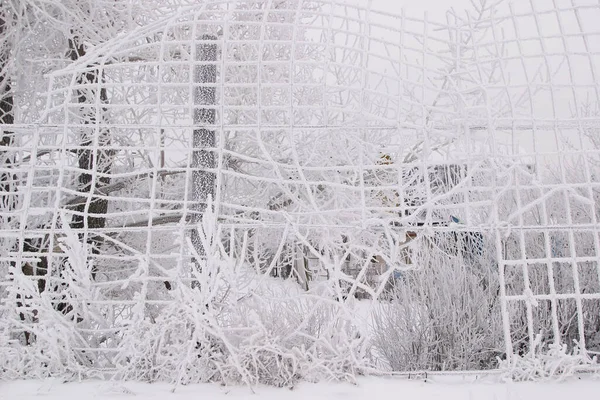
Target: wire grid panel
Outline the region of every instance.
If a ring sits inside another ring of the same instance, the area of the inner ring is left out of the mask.
[[[333,1],[212,1],[116,39],[52,76],[44,120],[34,125],[2,126],[15,137],[2,173],[11,175],[11,186],[2,203],[3,273],[4,309],[15,313],[16,331],[33,331],[41,305],[26,302],[44,292],[52,307],[82,324],[80,349],[100,353],[118,350],[118,339],[101,335],[119,330],[140,311],[144,316],[173,301],[168,291],[177,282],[195,282],[194,273],[210,244],[196,233],[203,214],[214,207],[216,235],[224,253],[247,264],[263,275],[293,275],[309,292],[314,282],[328,281],[339,293],[383,299],[393,276],[423,265],[469,267],[473,276],[488,276],[493,267],[495,277],[478,279],[487,294],[497,289],[495,315],[502,318],[505,356],[538,351],[533,344],[556,342],[590,352],[600,351],[600,243],[597,200],[600,153],[598,104],[600,37],[592,22],[600,16],[599,5],[536,1],[483,7],[468,15],[450,13],[444,23]],[[73,287],[84,287],[95,293],[78,307],[64,296]],[[65,259],[82,261],[89,276],[64,273]],[[96,304],[96,315],[85,308]]]

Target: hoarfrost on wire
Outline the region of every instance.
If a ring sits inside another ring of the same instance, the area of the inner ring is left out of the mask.
[[[467,11],[448,10],[444,20],[383,11],[371,2],[351,5],[339,0],[149,1],[25,1],[0,7],[0,334],[0,378],[113,378],[182,384],[213,382],[294,387],[300,381],[338,380],[355,382],[359,375],[422,371],[499,370],[511,380],[545,379],[598,368],[600,317],[599,148],[598,33],[599,4],[586,1],[474,1]]]

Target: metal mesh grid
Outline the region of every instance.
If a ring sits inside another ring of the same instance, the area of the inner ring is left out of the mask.
[[[335,2],[337,1],[217,1],[181,11],[169,19],[117,38],[52,76],[44,119],[35,125],[2,125],[2,135],[13,135],[15,145],[3,152],[3,174],[10,177],[10,189],[3,194],[0,293],[4,312],[14,316],[13,333],[27,330],[37,317],[26,299],[50,287],[59,288],[48,298],[55,308],[81,307],[75,315],[94,321],[81,332],[116,332],[138,309],[172,303],[168,290],[172,280],[195,281],[190,272],[207,249],[194,231],[208,203],[216,209],[218,235],[227,253],[265,274],[295,274],[304,286],[320,275],[349,291],[381,299],[389,286],[389,276],[414,268],[421,254],[441,249],[440,266],[459,252],[491,260],[497,268],[506,357],[535,351],[540,339],[595,353],[600,349],[600,242],[597,205],[600,150],[599,84],[600,33],[593,24],[600,16],[600,7],[556,0],[481,8],[479,15],[449,13],[444,23]],[[94,294],[77,307],[63,298],[72,282],[84,282]],[[70,250],[86,265],[90,276],[67,277],[63,265]],[[85,339],[80,347],[86,351],[111,352],[111,346]],[[92,305],[99,306],[104,316],[84,316]]]

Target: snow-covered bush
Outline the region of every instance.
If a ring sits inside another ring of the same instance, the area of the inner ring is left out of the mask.
[[[503,378],[507,380],[518,381],[534,381],[552,379],[563,379],[573,375],[577,372],[596,363],[596,357],[592,358],[587,355],[580,350],[576,342],[571,352],[566,344],[561,345],[555,344],[546,345],[542,340],[542,335],[537,335],[532,351],[523,355],[516,354],[511,357],[510,361],[504,360],[499,362],[500,369],[503,370]]]
[[[352,322],[340,315],[335,305],[324,304],[319,300],[309,301],[295,298],[269,297],[275,294],[272,290],[256,291],[246,298],[231,303],[217,310],[199,303],[188,302],[196,296],[195,289],[188,288],[179,292],[183,297],[171,306],[164,309],[159,317],[153,322],[147,320],[132,325],[125,329],[117,360],[117,376],[127,379],[168,381],[181,384],[216,381],[225,383],[266,384],[278,386],[293,386],[299,379],[312,381],[329,380],[352,380],[366,365],[364,339],[360,338]],[[277,284],[272,279],[268,284]]]
[[[503,347],[500,307],[498,295],[499,287],[496,271],[496,263],[489,258],[489,249],[483,249],[482,255],[472,259],[463,255],[452,255],[438,245],[448,244],[448,239],[444,237],[422,239],[414,248],[413,259],[416,269],[405,272],[394,283],[387,302],[381,302],[375,309],[373,316],[373,347],[375,356],[393,371],[420,370],[466,370],[495,368],[495,360]]]
[[[218,381],[226,383],[267,384],[279,386],[291,386],[299,380],[352,379],[365,364],[365,343],[352,323],[351,314],[340,312],[341,304],[318,296],[304,297],[300,288],[295,282],[278,280],[262,274],[228,256],[222,241],[214,213],[206,211],[198,230],[205,253],[191,269],[192,284],[180,280],[173,283],[172,301],[151,318],[141,316],[124,326],[116,360],[116,374],[122,378],[153,381],[158,380],[183,383]]]
[[[96,291],[90,287],[90,277],[91,265],[87,260],[87,252],[86,245],[80,242],[76,234],[67,228],[65,237],[61,238],[59,245],[62,259],[59,270],[49,272],[53,279],[45,279],[46,291],[40,292],[36,282],[20,272],[12,274],[13,284],[10,289],[13,297],[19,306],[16,311],[19,315],[8,315],[4,323],[7,335],[12,345],[0,346],[0,352],[6,352],[5,356],[12,361],[12,365],[5,367],[3,373],[10,373],[15,376],[30,377],[62,376],[69,377],[76,375],[80,377],[93,375],[94,357],[85,350],[94,334],[81,333],[87,328],[97,328],[98,316],[86,301],[92,300]]]

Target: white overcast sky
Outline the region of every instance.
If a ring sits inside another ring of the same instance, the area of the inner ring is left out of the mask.
[[[403,8],[407,16],[420,17],[426,12],[429,20],[446,22],[446,12],[452,8],[459,14],[467,9],[473,10],[471,0],[347,0],[350,3],[365,5],[370,1],[374,9],[395,13],[401,13]],[[593,81],[589,61],[585,58],[572,58],[570,66],[571,75],[568,74],[568,69],[563,68],[563,72],[555,75],[555,83],[574,83],[593,85],[598,83]],[[573,106],[572,91],[556,92],[557,109],[553,113],[549,95],[547,99],[541,97],[537,98],[536,103],[538,117],[565,117],[565,113],[570,113]],[[589,37],[595,61],[600,61],[600,21],[597,13],[586,12],[580,14],[581,21],[586,31],[595,33]],[[538,151],[553,151],[564,145],[558,143],[550,137],[542,137],[552,132],[539,132],[535,137],[518,140],[520,146],[528,152],[533,151],[533,145],[532,140],[537,143]],[[539,11],[553,9],[555,6],[559,8],[569,8],[575,5],[593,5],[600,4],[600,0],[534,0],[535,9]],[[553,18],[540,18],[540,25],[544,35],[559,34],[558,25]],[[517,13],[531,13],[531,0],[509,0],[513,9]],[[565,14],[561,17],[567,34],[572,30],[579,32],[577,21]],[[535,24],[529,25],[525,24],[520,27],[522,36],[528,37],[530,33],[534,37],[538,34]],[[547,51],[563,52],[562,44],[546,40]],[[509,14],[507,7],[508,2],[503,1],[497,11],[505,15]],[[573,40],[571,44],[571,51],[585,51]],[[481,0],[472,0],[477,4]],[[487,0],[491,3],[499,0]],[[585,97],[581,92],[578,97]],[[572,136],[567,131],[566,136]],[[522,45],[527,46],[526,40]],[[591,100],[595,97],[592,92]],[[540,63],[536,58],[535,62]]]
[[[404,8],[408,11],[415,12],[422,12],[426,11],[431,12],[438,12],[442,9],[446,9],[451,7],[464,8],[470,5],[470,0],[373,0],[373,5],[378,8],[385,9],[390,11],[397,10]]]
[[[453,8],[457,11],[463,9],[471,8],[471,0],[372,0],[372,3],[375,8],[392,12],[399,11],[404,8],[407,13],[414,14],[412,13],[422,14],[426,11],[433,18],[443,16],[448,9]],[[554,1],[558,7],[568,7],[572,4],[578,5],[589,4],[600,4],[600,0],[541,0],[536,0],[536,4],[540,7],[546,6],[548,8],[553,6]],[[529,7],[529,0],[512,0],[513,6],[517,11],[521,7]],[[358,0],[359,3],[366,4],[369,0]],[[351,3],[356,3],[356,0],[346,0]],[[481,0],[472,0],[477,3]],[[488,0],[490,3],[497,0]]]

